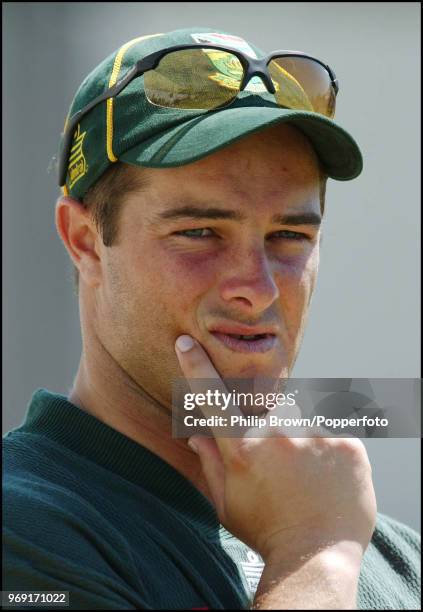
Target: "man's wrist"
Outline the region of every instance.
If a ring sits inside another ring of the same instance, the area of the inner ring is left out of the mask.
[[[312,556],[304,557],[296,560],[279,558],[275,556],[266,563],[255,597],[252,609],[357,609],[357,590],[361,564],[358,560],[356,555],[348,556],[336,550],[326,549]]]

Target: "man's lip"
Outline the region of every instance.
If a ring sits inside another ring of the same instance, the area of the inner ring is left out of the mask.
[[[275,326],[249,326],[238,324],[220,324],[209,328],[208,332],[213,333],[219,333],[231,335],[260,335],[264,334],[269,335],[277,335],[278,331]]]
[[[258,353],[267,353],[275,348],[277,341],[276,335],[272,334],[265,334],[255,339],[241,339],[235,335],[214,331],[210,333],[211,335],[229,349],[237,353],[246,353],[251,355]]]

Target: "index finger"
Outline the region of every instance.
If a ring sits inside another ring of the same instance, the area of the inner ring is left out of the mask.
[[[181,368],[190,388],[193,393],[206,395],[208,391],[217,391],[221,394],[230,395],[219,374],[213,365],[209,357],[203,348],[199,343],[189,336],[183,335],[178,338],[175,344],[175,347]],[[223,456],[228,454],[235,449],[236,442],[240,439],[219,436],[220,427],[210,426],[217,444]],[[225,411],[229,418],[232,416],[242,416],[242,412],[231,401]],[[201,410],[205,417],[214,416],[216,411],[213,406],[204,405],[200,405]]]

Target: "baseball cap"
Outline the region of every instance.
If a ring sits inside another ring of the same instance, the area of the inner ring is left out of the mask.
[[[213,110],[164,108],[153,104],[147,99],[144,89],[144,76],[133,80],[116,96],[96,106],[82,118],[75,131],[68,163],[66,183],[64,193],[81,200],[85,193],[115,161],[119,161],[134,165],[156,168],[180,166],[191,163],[217,151],[246,136],[280,123],[288,123],[302,132],[312,144],[327,175],[335,180],[344,181],[356,178],[362,172],[363,162],[361,152],[353,137],[332,119],[313,111],[281,108],[264,88],[240,92],[236,100],[229,106]],[[265,55],[259,48],[240,37],[221,30],[199,27],[193,27],[169,32],[141,36],[127,42],[101,62],[82,82],[72,102],[66,121],[90,102],[112,86],[143,57],[170,46],[200,42],[211,44],[225,44],[233,48],[238,48],[254,57],[261,57]]]

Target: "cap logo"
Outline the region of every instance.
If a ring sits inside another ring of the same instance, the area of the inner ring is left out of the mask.
[[[78,180],[84,176],[87,172],[88,168],[83,151],[83,142],[87,132],[80,133],[80,125],[79,123],[75,134],[69,160],[68,172],[70,180],[69,188],[72,188]]]
[[[217,68],[217,72],[209,77],[212,80],[229,89],[238,89],[242,72],[242,68],[239,62],[234,60],[227,53],[207,49],[203,49],[204,53],[208,56],[213,65]],[[256,54],[249,44],[245,40],[238,36],[216,33],[197,33],[191,35],[195,42],[200,43],[222,45],[227,45],[233,48],[241,51],[253,58],[257,58]],[[254,93],[265,93],[267,89],[259,77],[253,77],[247,85],[244,91],[250,91]]]

